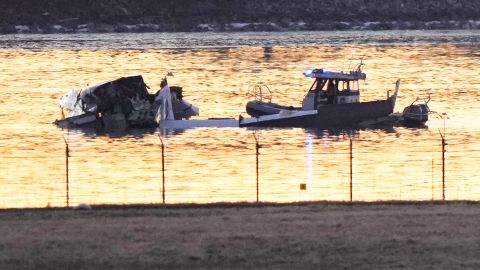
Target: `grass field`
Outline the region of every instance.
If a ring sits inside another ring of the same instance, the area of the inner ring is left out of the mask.
[[[298,204],[227,204],[164,206],[159,205],[129,206],[93,206],[92,210],[47,209],[0,210],[0,269],[160,269],[194,268],[243,269],[247,268],[280,269],[480,269],[480,203],[467,202],[357,203],[337,203],[314,202]]]

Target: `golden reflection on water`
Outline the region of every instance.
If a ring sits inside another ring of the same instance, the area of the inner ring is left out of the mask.
[[[273,101],[298,105],[312,82],[301,75],[305,68],[347,69],[357,63],[348,60],[352,55],[364,57],[367,80],[362,85],[362,101],[386,98],[387,90],[393,90],[395,79],[402,78],[402,84],[396,110],[400,111],[419,95],[431,94],[430,109],[449,116],[446,122],[447,141],[446,189],[447,199],[480,199],[480,171],[476,166],[480,157],[478,115],[480,111],[478,104],[480,87],[479,60],[472,52],[478,49],[476,45],[414,44],[413,45],[288,47],[253,47],[181,50],[56,50],[46,51],[0,50],[0,92],[0,124],[2,156],[0,160],[1,207],[25,207],[64,206],[66,198],[64,135],[70,143],[69,194],[70,204],[87,203],[162,203],[161,158],[158,130],[143,130],[117,134],[98,134],[94,132],[60,130],[50,123],[60,116],[58,100],[66,90],[85,86],[124,75],[141,74],[153,92],[158,89],[161,79],[168,70],[176,75],[169,79],[170,84],[183,86],[187,100],[199,106],[202,118],[215,117],[236,117],[245,113],[246,93],[249,86],[261,83],[268,85],[274,92]],[[260,132],[259,197],[261,201],[350,200],[349,136],[353,138],[353,200],[420,200],[441,199],[442,193],[440,130],[444,127],[444,121],[432,115],[427,129],[360,130],[351,132],[326,133],[322,131],[297,129],[268,129]],[[251,130],[227,128],[223,129],[197,129],[163,135],[166,148],[166,203],[192,202],[256,201],[255,146]],[[300,190],[300,184],[307,184],[307,190]]]

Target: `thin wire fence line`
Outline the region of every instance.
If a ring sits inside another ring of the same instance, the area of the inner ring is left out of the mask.
[[[116,153],[125,154],[125,156],[143,156],[140,154],[125,153],[124,151],[111,150],[107,150],[103,153]],[[350,153],[347,151],[343,152],[335,151],[334,153],[326,152],[319,153],[315,153],[315,155],[347,155]],[[441,150],[436,151],[434,150],[412,150],[408,153],[441,153]],[[285,153],[298,154],[306,154],[306,150],[281,150]],[[354,149],[356,153],[367,154],[374,154],[379,152],[377,151],[371,151],[359,150],[355,147]],[[8,155],[8,158],[16,158],[20,159],[31,158],[33,157],[31,156]],[[464,151],[456,150],[451,150],[447,149],[445,153],[464,153]],[[60,158],[65,156],[60,154],[49,154],[48,157],[58,157]],[[471,153],[480,153],[480,149],[475,149],[473,150],[469,149],[468,151]],[[92,156],[86,153],[82,155],[75,155],[78,157],[90,157]],[[72,147],[71,153],[73,154],[78,153],[82,153]],[[267,149],[263,147],[260,149],[264,150]],[[441,144],[437,146],[441,149]],[[252,150],[256,149],[253,146]],[[452,146],[451,144],[446,147]],[[22,151],[21,149],[18,151]]]
[[[184,157],[174,149],[181,144],[165,144],[165,156],[161,157],[159,149],[145,151],[141,153],[130,153],[113,149],[104,149],[100,157],[93,157],[88,154],[89,148],[80,144],[69,145],[68,159],[69,165],[69,178],[66,184],[65,165],[65,154],[46,153],[47,157],[54,160],[57,170],[44,176],[42,171],[26,173],[20,169],[29,163],[40,164],[44,161],[41,156],[29,157],[27,164],[0,164],[0,169],[18,177],[20,183],[6,183],[0,205],[38,205],[34,201],[39,200],[39,205],[73,205],[78,202],[105,203],[123,201],[120,203],[174,203],[206,201],[212,202],[231,201],[290,201],[327,200],[347,201],[349,196],[353,195],[353,201],[386,200],[397,200],[441,199],[442,189],[446,194],[446,198],[469,198],[480,199],[480,186],[467,182],[456,182],[457,179],[476,177],[475,172],[466,172],[462,169],[460,160],[448,160],[450,153],[447,146],[446,158],[445,187],[442,187],[442,175],[441,144],[431,146],[438,147],[440,151],[422,150],[413,150],[401,153],[391,159],[365,159],[362,155],[376,154],[380,151],[363,151],[365,145],[359,144],[354,139],[351,151],[353,155],[351,162],[349,159],[348,140],[323,150],[321,142],[315,144],[316,152],[300,150],[306,144],[289,145],[300,149],[284,150],[281,144],[270,146],[262,146],[258,154],[258,173],[255,177],[255,142],[247,146],[242,143],[242,149],[226,156],[220,151],[208,157],[212,160],[195,163],[188,171],[178,173],[171,168],[175,163],[184,161]],[[297,159],[304,160],[304,164],[296,169],[300,173],[282,175],[275,171],[280,167],[288,167],[290,162]],[[24,195],[9,199],[8,193],[19,192],[23,181],[33,180],[30,184],[38,189],[22,191]],[[325,162],[346,164],[340,171],[325,171]],[[165,187],[162,188],[159,163],[165,158]],[[138,164],[130,164],[128,157],[143,157],[145,153],[149,155]],[[231,143],[221,142],[211,148],[236,147]],[[242,164],[224,163],[228,158],[240,159]],[[382,178],[401,179],[396,182],[381,182]],[[112,153],[117,154],[112,160],[100,160]],[[353,175],[349,175],[348,162],[353,164]],[[195,170],[195,166],[203,166],[207,169]],[[395,152],[386,148],[382,154]],[[419,179],[405,179],[420,175]],[[224,185],[225,180],[230,180],[230,185]],[[467,194],[462,191],[467,188],[471,190]],[[58,146],[58,152],[65,150]],[[476,160],[475,156],[466,158]],[[308,162],[314,165],[308,168]],[[90,168],[93,163],[97,167]],[[196,179],[196,183],[189,180]]]

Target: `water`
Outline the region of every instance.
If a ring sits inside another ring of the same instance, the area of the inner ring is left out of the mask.
[[[388,31],[376,32],[212,33],[64,35],[0,35],[0,92],[0,144],[2,151],[0,162],[0,208],[62,206],[66,205],[65,146],[63,137],[68,140],[70,148],[68,194],[70,206],[80,203],[162,203],[162,185],[160,135],[165,143],[165,199],[167,203],[238,201],[255,201],[257,196],[255,142],[252,130],[236,128],[203,128],[180,131],[136,130],[114,133],[103,133],[92,130],[61,130],[51,123],[61,116],[57,101],[66,90],[85,86],[124,75],[141,74],[153,92],[158,89],[161,79],[168,70],[176,75],[169,79],[170,84],[183,86],[187,100],[200,107],[201,118],[245,115],[246,92],[250,85],[266,83],[274,93],[274,101],[298,106],[311,81],[303,77],[302,72],[307,68],[347,69],[358,62],[349,59],[363,57],[367,79],[362,86],[362,101],[384,99],[398,77],[403,80],[395,111],[400,111],[419,95],[431,94],[430,108],[434,111],[447,114],[448,120],[432,115],[425,129],[402,128],[350,130],[267,129],[256,132],[260,143],[258,195],[261,201],[285,202],[311,200],[350,200],[350,137],[353,142],[353,199],[365,201],[442,199],[442,160],[440,131],[445,129],[447,141],[445,184],[445,199],[480,200],[480,170],[476,165],[480,159],[478,107],[480,84],[479,63],[480,31]],[[300,184],[306,184],[306,190],[300,190]]]

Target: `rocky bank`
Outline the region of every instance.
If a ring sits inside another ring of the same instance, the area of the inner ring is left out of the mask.
[[[56,33],[109,32],[161,32],[228,31],[276,31],[299,30],[378,30],[401,29],[480,29],[480,0],[474,0],[351,0],[227,0],[77,0],[51,0],[47,1],[27,0],[1,0],[0,5],[0,34],[23,33]]]

